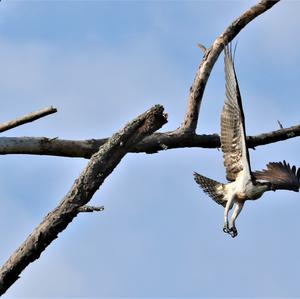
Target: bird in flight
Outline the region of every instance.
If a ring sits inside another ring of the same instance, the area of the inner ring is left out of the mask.
[[[240,213],[246,200],[255,200],[259,198],[267,191],[275,191],[279,189],[299,192],[300,184],[300,168],[297,170],[295,166],[290,167],[285,161],[281,162],[271,162],[267,164],[267,169],[260,171],[251,171],[249,152],[246,143],[245,121],[241,97],[235,70],[231,47],[226,46],[224,50],[226,90],[226,96],[221,117],[221,133],[220,138],[226,172],[226,177],[229,182],[225,184],[216,181],[194,172],[194,179],[207,194],[217,203],[224,207],[224,226],[223,231],[229,234],[234,238],[238,233],[235,224],[236,219]],[[228,218],[228,214],[234,205],[234,209],[229,222]]]

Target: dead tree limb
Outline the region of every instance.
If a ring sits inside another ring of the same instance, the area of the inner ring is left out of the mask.
[[[181,128],[173,132],[152,134],[163,125],[166,121],[162,106],[156,106],[134,120],[109,139],[80,141],[75,141],[44,138],[10,138],[4,137],[0,139],[0,154],[17,153],[91,158],[88,164],[68,193],[54,210],[50,212],[18,249],[12,255],[0,269],[0,295],[5,293],[8,288],[16,281],[23,270],[32,262],[39,258],[41,254],[57,237],[79,213],[84,212],[96,211],[100,208],[87,206],[87,204],[106,178],[128,152],[141,152],[152,153],[166,149],[184,147],[200,147],[215,148],[220,146],[219,135],[195,135],[200,107],[207,81],[215,62],[226,44],[230,42],[249,22],[272,7],[280,0],[263,0],[248,10],[236,20],[219,36],[210,48],[206,50],[190,91],[187,111]],[[291,128],[276,131],[248,138],[247,142],[249,147],[275,142],[300,135],[299,125]],[[16,120],[14,124],[4,124],[2,131],[6,130],[43,116],[31,117],[26,120]]]
[[[71,140],[54,139],[43,137],[0,137],[0,155],[13,154],[21,154],[44,155],[67,157],[76,157],[89,159],[108,139]],[[207,148],[220,148],[220,139],[218,134],[202,135],[191,135],[184,132],[176,131],[175,132],[155,133],[145,138],[140,142],[130,147],[129,151],[133,153],[155,153],[164,150],[171,149],[192,147]],[[281,141],[300,136],[300,125],[295,126],[253,136],[247,136],[247,145],[251,148]]]
[[[59,233],[64,230],[73,219],[82,211],[82,207],[86,205],[103,182],[107,176],[111,173],[121,160],[129,151],[132,146],[157,130],[167,122],[166,116],[163,112],[163,107],[157,105],[127,124],[124,128],[114,135],[104,144],[99,149],[91,158],[88,164],[79,177],[74,183],[71,189],[58,206],[44,218],[44,219],[19,248],[12,255],[2,267],[0,270],[0,295],[5,293],[8,288],[18,279],[20,274],[31,262],[35,261],[52,241],[56,239]]]
[[[57,109],[51,106],[40,110],[33,112],[30,113],[11,121],[5,122],[7,123],[0,124],[0,132],[3,132],[16,127],[22,125],[26,123],[31,122],[38,119],[43,117],[57,112]]]
[[[280,0],[263,0],[249,9],[228,26],[228,28],[219,36],[208,50],[206,50],[204,57],[198,69],[193,83],[191,87],[188,101],[188,105],[184,120],[179,130],[181,130],[190,134],[194,134],[196,130],[200,107],[206,85],[212,69],[221,52],[228,43],[232,41],[245,26],[254,19],[268,10]]]

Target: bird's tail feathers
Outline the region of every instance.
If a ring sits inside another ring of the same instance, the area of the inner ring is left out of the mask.
[[[226,201],[224,198],[224,193],[223,189],[224,185],[221,183],[194,172],[194,178],[197,184],[199,184],[202,189],[206,193],[217,203],[225,207],[226,205]]]

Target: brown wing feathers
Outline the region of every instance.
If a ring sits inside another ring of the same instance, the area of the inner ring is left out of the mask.
[[[300,185],[300,168],[296,169],[296,166],[289,167],[291,166],[285,161],[281,162],[271,162],[267,164],[267,169],[261,171],[257,171],[253,172],[253,174],[256,180],[261,180],[270,182],[272,185],[272,189],[276,190],[279,189],[290,190],[295,191],[299,191]]]
[[[194,173],[194,178],[197,184],[199,184],[202,189],[206,193],[217,203],[225,207],[226,203],[224,199],[223,186],[223,184],[199,174],[195,172]]]
[[[225,47],[224,54],[225,52],[225,68],[226,90],[226,97],[221,116],[221,146],[224,158],[224,165],[226,168],[226,175],[228,180],[233,181],[235,180],[239,172],[243,170],[245,166],[243,161],[242,156],[244,154],[248,164],[249,172],[250,169],[248,149],[246,147],[245,142],[246,131],[245,133],[244,115],[242,105],[241,97],[235,71],[231,49],[230,47]],[[243,154],[243,147],[245,146],[246,150]]]

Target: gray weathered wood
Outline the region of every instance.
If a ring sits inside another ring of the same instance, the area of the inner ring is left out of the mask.
[[[83,140],[65,140],[56,138],[54,139],[43,137],[0,137],[0,155],[13,154],[21,154],[44,155],[70,157],[90,158],[99,148],[102,145],[107,142],[108,138]],[[164,150],[171,149],[192,147],[207,148],[220,148],[220,139],[218,134],[201,135],[191,134],[181,131],[172,131],[174,132],[155,133],[145,138],[140,142],[130,147],[129,151],[133,153],[155,153]],[[266,133],[247,137],[247,145],[252,148],[277,142],[300,136],[300,125],[296,125],[288,128],[281,129]]]
[[[180,130],[184,131],[191,134],[195,133],[197,125],[200,107],[206,85],[212,69],[218,57],[226,45],[233,40],[244,27],[258,16],[262,14],[268,10],[280,0],[262,0],[257,4],[250,8],[227,27],[223,33],[217,38],[209,49],[207,49],[196,74],[194,81],[191,87],[188,101],[188,105],[183,124],[181,125]]]
[[[51,242],[56,239],[59,233],[65,229],[68,225],[81,211],[81,207],[85,206],[89,201],[108,175],[110,174],[129,150],[129,148],[157,130],[167,122],[166,116],[163,112],[163,107],[157,105],[127,124],[124,128],[107,140],[91,158],[88,164],[81,174],[76,180],[68,193],[54,210],[47,215],[44,219],[0,269],[0,295],[4,293],[19,277],[20,273],[32,262],[36,260]]]
[[[29,113],[14,120],[9,121],[2,124],[0,124],[0,132],[3,132],[11,129],[29,122],[31,122],[38,119],[43,117],[57,112],[57,109],[51,106],[34,112]]]

